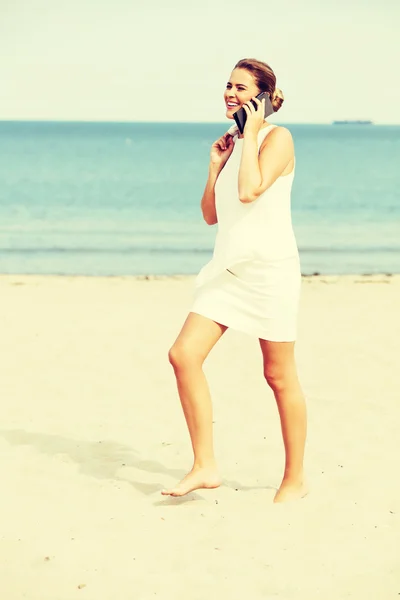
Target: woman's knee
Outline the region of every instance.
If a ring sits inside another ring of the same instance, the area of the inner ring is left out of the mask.
[[[181,370],[193,366],[201,366],[203,361],[201,359],[199,355],[191,345],[180,342],[174,344],[170,349],[168,353],[168,358],[170,363],[175,370]]]
[[[265,365],[264,368],[264,376],[270,388],[275,392],[279,392],[283,390],[288,386],[290,377],[290,370],[286,367],[275,365]]]

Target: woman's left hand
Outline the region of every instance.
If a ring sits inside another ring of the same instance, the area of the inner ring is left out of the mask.
[[[242,105],[245,111],[246,111],[247,117],[244,129],[244,135],[248,134],[253,135],[257,135],[265,121],[264,117],[265,111],[265,98],[261,101],[257,98],[253,96],[252,100]],[[253,101],[257,104],[257,108],[255,108],[252,101]]]

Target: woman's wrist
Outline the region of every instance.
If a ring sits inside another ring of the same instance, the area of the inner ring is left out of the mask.
[[[220,163],[216,163],[210,162],[209,165],[209,174],[218,176],[224,165]]]
[[[250,140],[257,141],[258,137],[258,133],[249,129],[247,132],[245,128],[243,136],[245,140]]]

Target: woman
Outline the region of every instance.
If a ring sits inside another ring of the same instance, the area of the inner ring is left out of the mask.
[[[291,223],[290,199],[295,163],[293,140],[288,129],[270,124],[264,120],[264,105],[255,97],[261,92],[268,92],[275,112],[283,103],[282,91],[276,89],[276,77],[268,64],[252,59],[244,59],[236,64],[225,90],[226,116],[232,120],[234,112],[243,107],[248,117],[242,136],[234,127],[212,145],[208,178],[201,204],[202,213],[207,225],[218,224],[213,258],[197,276],[194,303],[179,335],[169,352],[169,359],[174,369],[180,398],[190,434],[194,455],[194,465],[186,477],[174,488],[162,491],[163,495],[180,496],[199,488],[217,488],[221,482],[213,451],[211,398],[202,365],[212,348],[229,327],[258,337],[263,357],[264,375],[275,396],[279,412],[286,457],[283,479],[273,501],[280,502],[303,497],[307,492],[303,470],[303,460],[306,435],[306,408],[296,369],[294,351],[301,278],[298,250]]]

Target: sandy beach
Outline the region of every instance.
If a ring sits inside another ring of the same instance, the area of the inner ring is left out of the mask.
[[[151,600],[205,600],[211,598],[235,600],[346,600],[388,600],[400,597],[399,366],[400,308],[400,276],[303,277],[298,339],[296,350],[300,378],[308,401],[309,423],[306,464],[311,494],[295,504],[278,505],[271,503],[282,473],[283,451],[278,416],[272,393],[263,380],[261,354],[256,338],[228,330],[204,364],[213,396],[216,450],[223,477],[221,489],[193,493],[183,499],[165,498],[159,492],[181,478],[192,464],[190,444],[167,355],[191,304],[194,277],[139,278],[107,277],[0,276],[1,315],[0,435],[2,486],[0,501],[0,600]]]

